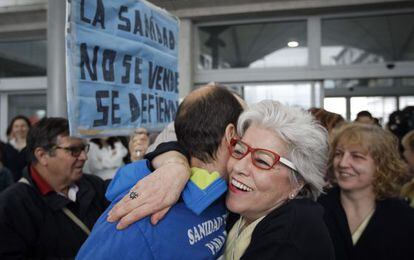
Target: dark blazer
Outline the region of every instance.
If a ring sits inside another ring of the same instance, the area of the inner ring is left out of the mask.
[[[48,193],[43,197],[26,170],[25,169],[24,177],[28,179],[31,185],[19,182],[14,184],[5,190],[0,195],[0,259],[51,259],[74,258],[82,243],[86,240],[87,236],[70,218],[63,213],[62,208],[66,206],[69,209],[91,229],[98,218],[108,205],[104,195],[106,188],[106,183],[98,177],[85,174],[77,184],[79,188],[77,195],[77,201],[74,202],[54,192]]]
[[[323,208],[315,202],[308,199],[293,199],[270,213],[257,225],[252,234],[251,242],[243,255],[241,259],[252,259],[303,260],[329,260],[334,259],[334,251],[328,230],[323,220]],[[229,223],[231,227],[234,223],[234,218],[230,216]]]
[[[6,144],[0,140],[0,162],[3,163],[4,161],[5,148]]]
[[[327,194],[320,197],[319,202],[325,209],[325,213],[324,218],[329,230],[334,245],[337,260],[364,260],[368,259],[383,260],[403,260],[414,259],[413,252],[414,216],[414,209],[410,208],[404,201],[396,199],[386,199],[376,202],[376,209],[367,226],[355,246],[352,243],[352,236],[350,232],[345,212],[340,202],[339,192],[339,188],[333,188],[327,192]]]
[[[13,176],[12,174],[7,168],[0,166],[0,192],[1,192],[6,189],[6,188],[14,183]]]

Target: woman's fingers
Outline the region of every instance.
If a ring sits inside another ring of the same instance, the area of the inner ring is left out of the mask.
[[[124,196],[111,210],[108,215],[107,220],[110,222],[120,221],[116,227],[122,229],[139,220],[144,217],[158,212],[154,218],[154,222],[159,221],[162,216],[166,213],[165,209],[175,204],[179,197],[188,179],[188,168],[184,165],[180,163],[168,163],[155,171],[141,180],[131,189],[129,193]]]

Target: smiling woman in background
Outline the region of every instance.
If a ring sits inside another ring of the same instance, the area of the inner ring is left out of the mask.
[[[26,138],[29,131],[31,125],[29,119],[24,116],[20,115],[13,118],[10,123],[7,129],[8,141],[5,147],[4,152],[4,166],[8,168],[12,172],[14,181],[18,181],[22,176],[22,170],[26,167],[27,163],[26,152]]]
[[[403,201],[398,199],[401,186],[406,178],[406,166],[399,156],[397,140],[392,134],[375,125],[352,123],[339,129],[333,140],[330,152],[328,174],[334,178],[337,186],[321,197],[318,201],[325,207],[325,221],[328,226],[334,246],[337,260],[380,259],[413,259],[412,252],[412,234],[414,234],[414,211]]]
[[[318,197],[324,184],[323,178],[326,166],[328,149],[326,131],[312,119],[310,114],[298,108],[285,106],[278,102],[267,100],[251,106],[240,116],[237,128],[239,137],[233,139],[229,147],[231,156],[227,166],[229,174],[229,190],[226,200],[226,204],[229,210],[240,215],[236,223],[229,220],[230,231],[227,240],[225,259],[334,259],[333,246],[326,226],[323,221],[323,210],[314,200]]]

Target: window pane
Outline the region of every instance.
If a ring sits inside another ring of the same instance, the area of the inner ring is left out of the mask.
[[[205,26],[199,27],[199,44],[200,54],[198,68],[203,69],[236,68],[245,68],[249,67],[254,68],[304,66],[308,64],[307,36],[306,21],[294,21],[290,22],[276,22],[234,25],[212,26]]]
[[[243,94],[244,98],[248,104],[252,104],[267,99],[276,100],[284,104],[294,105],[299,106],[305,109],[310,108],[311,104],[311,83],[281,83],[283,84],[261,85],[249,85],[243,86]]]
[[[355,120],[357,113],[363,110],[369,111],[373,116],[377,118],[382,125],[388,121],[389,115],[396,110],[397,110],[395,97],[352,97],[350,103],[351,101],[351,121]]]
[[[322,38],[321,61],[322,65],[340,65],[382,63],[389,61],[414,61],[414,27],[414,13],[407,14],[398,14],[364,17],[325,19],[322,22]]]
[[[0,41],[0,77],[11,77],[34,76],[46,76],[46,66],[47,62],[46,53],[46,40],[29,40],[27,41]]]
[[[341,97],[337,98],[336,97],[334,98],[324,98],[324,108],[325,110],[339,114],[345,119],[346,119],[346,98]]]
[[[403,96],[405,97],[400,97],[399,102],[400,110],[404,109],[407,106],[414,106],[414,96]]]
[[[8,107],[9,112],[8,116],[9,122],[15,115],[23,115],[29,118],[32,123],[36,122],[40,119],[46,116],[46,94],[34,94],[32,95],[9,95],[9,109]]]

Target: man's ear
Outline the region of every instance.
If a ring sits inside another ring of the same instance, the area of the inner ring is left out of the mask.
[[[235,135],[236,137],[236,126],[235,128],[234,124],[230,123],[231,124],[228,124],[225,130],[225,139],[228,144],[229,144],[231,140]]]
[[[40,147],[39,147],[35,149],[34,154],[37,160],[41,165],[46,166],[47,164],[47,159],[50,155],[49,156],[49,152],[44,149]]]

